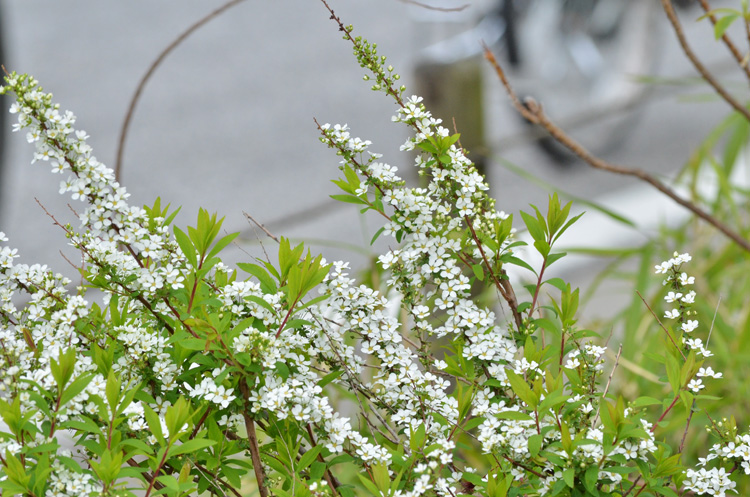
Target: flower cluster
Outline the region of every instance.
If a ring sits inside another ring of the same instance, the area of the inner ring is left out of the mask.
[[[665,302],[677,306],[665,311],[664,318],[677,320],[680,343],[684,344],[687,352],[693,350],[702,357],[710,357],[712,353],[703,342],[701,338],[694,337],[694,332],[699,326],[698,320],[692,319],[695,313],[691,308],[695,301],[696,291],[688,289],[695,283],[695,278],[682,271],[682,265],[690,261],[692,257],[688,254],[679,254],[675,252],[672,258],[655,266],[655,273],[666,275],[662,285],[669,287],[669,291],[664,298]],[[700,392],[705,386],[702,379],[706,377],[715,378],[721,378],[723,374],[714,372],[711,367],[701,368],[694,377],[690,379],[687,387],[694,393]]]

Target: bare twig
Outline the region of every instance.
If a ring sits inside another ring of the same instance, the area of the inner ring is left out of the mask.
[[[727,91],[714,77],[711,73],[700,61],[689,45],[685,36],[680,22],[672,5],[672,0],[661,0],[665,12],[669,20],[672,25],[681,47],[687,57],[706,82],[710,84],[719,95],[732,107],[750,122],[750,111],[733,97]]]
[[[398,0],[403,3],[418,6],[425,9],[430,10],[445,12],[456,12],[463,11],[471,5],[469,4],[465,4],[458,7],[446,8],[448,7],[438,7],[427,4],[414,0]]]
[[[721,38],[724,43],[732,54],[739,66],[745,73],[748,79],[750,80],[750,67],[747,62],[746,58],[735,45],[726,33],[723,33]],[[713,26],[715,26],[717,22],[716,16],[711,11],[711,7],[707,0],[698,0],[701,6],[708,16]]]
[[[249,214],[248,213],[243,211],[243,213],[247,219],[254,223],[257,227],[261,229],[268,237],[272,239],[278,243],[280,243],[280,242],[279,238],[274,235],[261,223],[260,223],[256,220]]]
[[[152,63],[145,74],[140,81],[134,94],[131,100],[124,120],[121,127],[115,163],[115,178],[118,183],[121,179],[122,169],[122,159],[129,126],[137,104],[144,89],[146,84],[158,67],[172,51],[194,32],[208,22],[232,7],[240,3],[245,0],[231,0],[202,18],[192,25],[175,39],[171,44],[164,49]]]
[[[523,328],[523,319],[521,314],[518,310],[518,304],[516,296],[512,288],[509,284],[502,284],[508,280],[499,279],[488,259],[484,252],[482,244],[476,233],[470,218],[468,216],[464,216],[465,221],[470,230],[473,239],[480,253],[486,268],[493,280],[495,286],[507,303],[514,318],[519,334]]]
[[[685,428],[682,436],[681,441],[679,448],[679,453],[683,452],[686,441],[686,439],[694,412],[695,412],[696,402],[695,397],[693,399],[686,422]]]
[[[615,360],[615,363],[610,374],[604,390],[601,396],[602,400],[606,397],[614,374],[619,364],[619,360],[621,355],[623,346],[620,344]],[[598,421],[601,403],[597,407],[597,411],[593,421],[592,426],[596,426]]]
[[[674,340],[672,336],[667,329],[661,322],[658,317],[650,306],[640,292],[636,291],[636,292],[650,312],[654,317],[659,325],[663,329],[670,340],[675,347],[680,353],[684,361],[688,360],[685,355],[681,349]]]
[[[578,156],[593,168],[621,175],[631,176],[649,184],[717,229],[746,251],[750,252],[750,242],[721,221],[692,202],[677,195],[671,188],[649,173],[640,169],[611,164],[595,156],[566,133],[547,117],[541,106],[531,99],[522,102],[517,95],[510,84],[503,70],[490,50],[485,46],[485,58],[491,63],[517,111],[527,120],[542,127],[554,138]],[[750,113],[744,109],[749,121]]]

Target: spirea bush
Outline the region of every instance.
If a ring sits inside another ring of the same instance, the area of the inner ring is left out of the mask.
[[[409,188],[396,172],[344,125],[318,125],[322,141],[341,158],[338,198],[381,216],[384,226],[374,235],[396,239],[378,261],[388,275],[384,290],[356,283],[346,262],[329,263],[282,238],[277,259],[240,263],[234,268],[221,263],[221,252],[237,235],[220,236],[222,219],[201,209],[193,226],[178,228],[169,206],[130,206],[126,189],[116,182],[112,171],[96,160],[71,112],[62,112],[32,77],[11,73],[2,92],[16,96],[11,111],[35,150],[34,160],[65,176],[59,192],[84,203],[79,226],[59,225],[71,244],[84,255],[80,271],[87,284],[78,288],[46,266],[21,264],[15,248],[0,248],[0,416],[1,495],[49,496],[214,495],[342,496],[369,495],[394,497],[676,495],[688,491],[721,496],[734,488],[737,473],[750,473],[750,434],[740,433],[732,420],[716,421],[710,428],[717,442],[693,468],[680,459],[694,409],[700,409],[705,387],[723,375],[711,369],[707,325],[693,318],[695,276],[688,275],[689,254],[675,254],[655,269],[669,289],[664,307],[652,318],[662,326],[663,348],[653,351],[664,386],[664,398],[644,397],[626,400],[608,393],[616,364],[606,364],[600,334],[577,326],[578,291],[559,278],[544,278],[548,268],[563,256],[553,246],[576,219],[554,194],[545,212],[535,207],[519,216],[534,242],[529,247],[516,239],[513,217],[497,209],[486,185],[451,132],[405,89],[376,46],[356,36],[333,15],[373,86],[396,102],[395,121],[413,132],[401,150],[415,156],[415,166],[427,180],[426,187]],[[679,447],[659,441],[660,426],[676,415],[685,418],[685,435]],[[478,304],[476,287],[492,287],[497,301],[490,307]],[[507,270],[511,265],[525,269],[530,285],[511,283]],[[542,255],[539,268],[527,262],[530,250]]]

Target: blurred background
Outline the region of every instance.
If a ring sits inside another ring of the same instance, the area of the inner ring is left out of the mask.
[[[122,181],[135,204],[153,203],[156,197],[183,208],[176,222],[180,227],[193,222],[199,206],[226,216],[224,229],[243,232],[239,246],[229,248],[230,260],[261,254],[258,241],[266,238],[243,217],[246,211],[276,234],[306,240],[330,259],[343,257],[361,265],[371,258],[370,240],[379,220],[360,216],[355,206],[333,202],[327,195],[336,194],[337,156],[320,143],[314,121],[349,124],[353,135],[372,140],[371,150],[384,154],[383,160],[399,167],[402,175],[413,182],[409,155],[397,151],[408,130],[389,121],[395,105],[362,80],[363,72],[320,1],[248,2],[241,3],[194,33],[167,58],[147,85],[134,115],[124,153]],[[137,83],[158,54],[191,24],[224,3],[216,0],[186,0],[179,3],[133,0],[129,2],[2,0],[2,32],[5,68],[34,75],[62,106],[77,113],[77,126],[88,131],[97,159],[113,167],[120,127]],[[336,13],[360,35],[378,43],[378,49],[399,72],[409,94],[421,91],[437,95],[463,74],[472,74],[455,98],[469,106],[481,102],[481,144],[464,145],[481,154],[499,209],[514,213],[532,203],[543,205],[549,192],[507,168],[509,163],[561,189],[588,199],[612,199],[633,181],[592,170],[582,164],[554,161],[529,138],[529,129],[517,116],[489,66],[478,57],[457,56],[465,66],[435,60],[435,43],[454,37],[487,17],[496,6],[490,0],[425,1],[443,12],[400,0],[329,0]],[[687,78],[694,76],[659,8],[647,17],[654,27],[648,41],[652,73],[627,75],[630,81],[649,80],[636,116],[622,132],[619,146],[602,151],[608,160],[668,175],[680,168],[700,139],[729,111],[705,86]],[[61,221],[74,220],[67,204],[81,205],[57,194],[60,177],[49,173],[46,163],[29,164],[33,150],[22,135],[4,131],[3,164],[0,193],[0,227],[19,250],[22,262],[43,262],[67,274],[76,274],[59,252],[76,261],[63,236],[37,204],[35,197]],[[730,68],[723,48],[714,41],[709,23],[695,23],[701,12],[696,8],[680,11],[687,32],[697,52],[715,69]],[[528,69],[545,51],[525,55],[524,66],[509,66],[507,45],[492,45],[519,90],[536,96],[546,107],[544,79]],[[577,109],[581,95],[568,87],[561,100]],[[521,33],[544,34],[545,25],[516,25]],[[648,238],[646,226],[632,236]],[[656,84],[666,79],[674,79],[679,84]],[[553,89],[566,88],[551,78]]]

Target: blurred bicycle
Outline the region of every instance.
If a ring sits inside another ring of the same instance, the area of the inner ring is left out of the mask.
[[[482,43],[504,54],[516,87],[523,95],[532,97],[544,106],[545,112],[597,154],[611,150],[622,142],[633,123],[637,107],[648,87],[638,82],[636,77],[653,73],[656,68],[661,45],[659,23],[662,17],[658,1],[650,0],[487,0],[471,12],[448,12],[447,2],[442,2],[443,10],[428,10],[414,6],[412,10],[414,21],[422,26],[422,34],[428,41],[419,52],[416,68],[417,86],[437,115],[449,120],[453,117],[468,141],[462,144],[474,153],[472,157],[481,167],[488,152],[485,137],[484,114],[487,110],[483,93],[481,62]],[[571,155],[549,137],[539,132],[536,142],[546,154],[559,163],[567,162]]]

